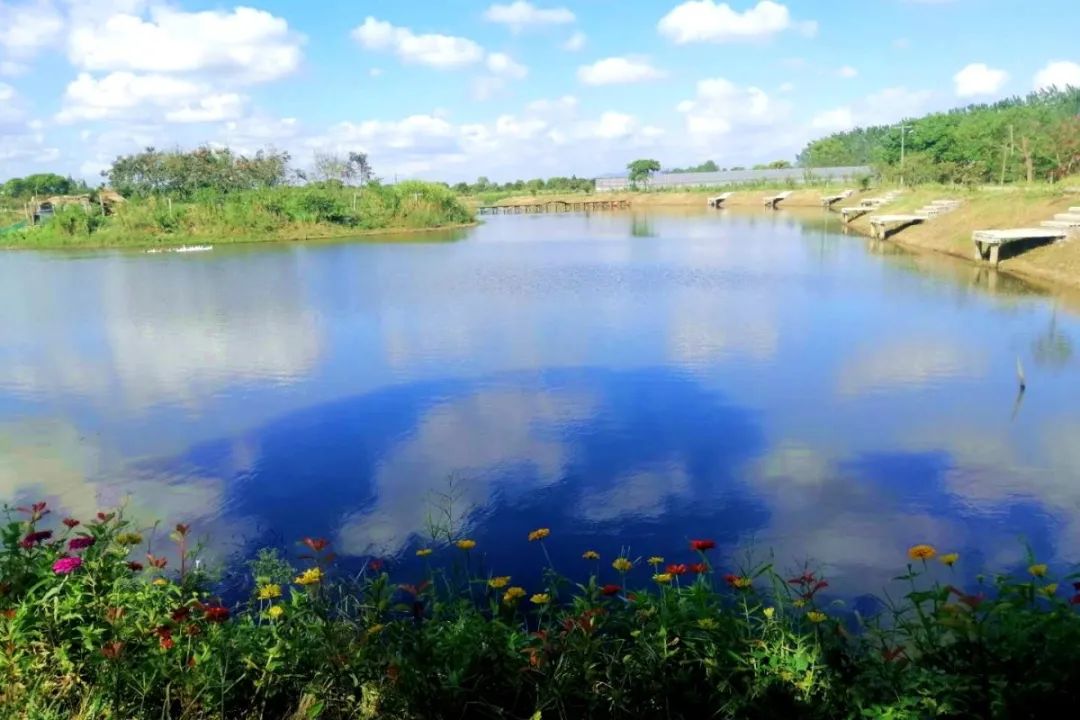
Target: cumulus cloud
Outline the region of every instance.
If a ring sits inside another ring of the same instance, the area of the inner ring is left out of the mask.
[[[528,73],[528,68],[521,64],[516,62],[509,55],[502,53],[490,53],[486,60],[486,65],[489,71],[496,75],[516,79],[520,79],[526,77]]]
[[[830,110],[824,111],[815,115],[811,121],[811,125],[814,129],[829,133],[850,130],[856,126],[853,112],[850,107],[841,107]]]
[[[971,63],[964,67],[953,76],[956,95],[960,97],[971,97],[983,95],[990,95],[998,93],[1008,78],[1008,74],[1003,70],[992,68],[983,63]]]
[[[576,19],[574,13],[565,7],[549,8],[540,8],[524,0],[517,0],[509,4],[494,4],[485,11],[484,18],[490,22],[504,24],[515,33],[532,26],[574,23]]]
[[[755,87],[741,87],[723,77],[698,81],[695,98],[678,103],[677,110],[684,115],[687,131],[698,140],[729,133],[736,127],[764,126],[770,124],[785,114],[784,109],[777,106],[762,89]]]
[[[115,72],[98,79],[87,73],[81,73],[65,90],[63,107],[56,117],[62,123],[136,117],[150,117],[171,122],[206,122],[235,118],[241,114],[245,101],[242,96],[232,93],[215,93],[208,86],[189,80],[163,74],[137,74],[129,72]]]
[[[752,7],[742,12],[735,11],[728,3],[718,3],[713,0],[690,0],[675,7],[659,21],[658,28],[660,34],[678,44],[698,42],[711,42],[718,43],[765,38],[790,29],[796,29],[809,36],[816,34],[818,24],[814,21],[795,22],[785,5],[769,0],[762,0]]]
[[[60,37],[64,27],[64,17],[50,0],[35,0],[27,3],[17,4],[0,1],[0,49],[13,58],[24,59],[32,58],[42,49],[56,42]]]
[[[1068,61],[1051,61],[1036,74],[1034,80],[1034,89],[1043,89],[1055,87],[1062,89],[1070,86],[1080,88],[1080,63]]]
[[[592,64],[579,67],[577,74],[580,81],[586,84],[591,85],[626,84],[655,80],[665,77],[665,72],[653,67],[646,59],[627,57],[613,57],[600,60]]]
[[[438,34],[416,34],[410,28],[396,26],[369,16],[363,23],[352,31],[352,36],[363,48],[374,51],[391,51],[406,63],[420,64],[440,69],[453,69],[478,63],[484,58],[484,50],[479,44],[467,38]]]

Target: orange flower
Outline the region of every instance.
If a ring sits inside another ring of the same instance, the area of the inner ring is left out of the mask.
[[[537,541],[542,540],[546,538],[550,535],[550,529],[546,528],[539,528],[529,533],[528,538],[529,542]]]
[[[928,560],[934,558],[937,553],[935,548],[933,546],[926,544],[920,544],[909,548],[908,555],[911,560]]]

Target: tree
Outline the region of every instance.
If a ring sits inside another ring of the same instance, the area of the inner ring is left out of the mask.
[[[362,187],[372,179],[372,169],[367,154],[362,152],[350,152],[348,156],[347,165],[350,180],[356,179]]]
[[[640,182],[647,182],[653,173],[658,172],[661,168],[659,161],[652,159],[638,159],[628,164],[629,178],[631,184],[635,185]]]

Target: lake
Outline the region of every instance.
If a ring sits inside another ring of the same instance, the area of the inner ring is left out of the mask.
[[[374,557],[387,559],[399,580],[414,579],[429,522],[450,520],[458,534],[476,539],[484,565],[523,583],[536,582],[544,553],[524,538],[535,527],[551,527],[547,548],[558,570],[581,579],[589,568],[580,553],[595,548],[607,562],[620,552],[688,560],[688,538],[715,538],[725,565],[772,550],[780,568],[793,570],[808,561],[824,569],[838,595],[878,591],[904,566],[906,547],[921,541],[961,553],[960,573],[1025,566],[1025,542],[1046,562],[1073,563],[1080,551],[1080,362],[1073,350],[1080,324],[1068,306],[1011,277],[846,234],[831,214],[724,210],[493,217],[476,229],[373,242],[244,245],[186,254],[6,252],[0,261],[0,500],[49,499],[57,512],[82,518],[121,501],[140,523],[188,521],[208,543],[205,557],[229,559],[269,544],[295,551],[300,536],[327,536],[349,570]],[[1018,398],[1017,358],[1025,368],[1029,389]]]

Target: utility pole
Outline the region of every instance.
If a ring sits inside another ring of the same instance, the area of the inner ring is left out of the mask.
[[[900,172],[900,184],[902,188],[904,185],[905,146],[906,132],[912,129],[912,125],[906,125],[904,121],[902,121],[896,126],[900,129],[901,139]]]

